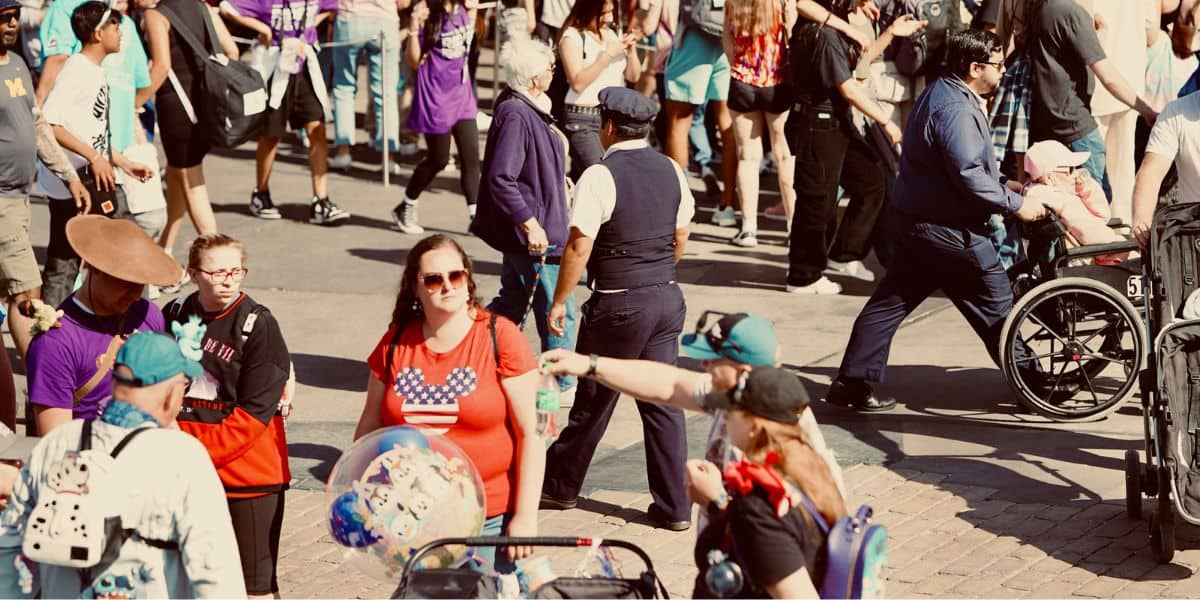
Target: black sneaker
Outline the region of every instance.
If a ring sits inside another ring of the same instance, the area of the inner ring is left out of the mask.
[[[862,412],[880,412],[893,409],[897,403],[896,399],[876,396],[870,385],[863,380],[844,378],[838,378],[830,386],[825,397],[826,402]]]
[[[276,208],[271,199],[269,190],[254,190],[251,194],[249,209],[252,215],[262,219],[273,220],[281,219],[281,212]]]
[[[328,197],[322,198],[315,198],[314,196],[310,205],[310,217],[309,222],[313,224],[332,226],[341,224],[341,222],[349,218],[350,214],[343,210],[331,201]]]

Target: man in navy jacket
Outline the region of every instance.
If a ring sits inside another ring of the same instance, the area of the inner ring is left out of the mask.
[[[548,330],[546,318],[557,281],[562,252],[567,238],[569,217],[566,193],[566,139],[553,125],[547,91],[553,76],[554,54],[544,43],[530,39],[513,39],[502,49],[501,60],[506,69],[509,87],[499,97],[487,139],[477,213],[470,227],[471,232],[503,254],[500,291],[488,309],[521,324],[532,294],[533,321],[537,324],[543,351],[555,348],[573,349],[576,322],[573,298],[568,304],[566,327],[562,336]],[[559,381],[565,390],[574,386],[574,378],[565,377]]]
[[[826,395],[826,401],[864,411],[888,410],[895,406],[895,399],[876,397],[868,382],[882,380],[892,339],[901,323],[933,292],[941,288],[980,336],[994,360],[998,354],[1000,329],[1013,306],[1010,283],[984,227],[990,215],[997,214],[1033,221],[1045,213],[1040,203],[1024,199],[1000,177],[992,148],[985,99],[998,87],[1004,59],[1001,40],[990,32],[973,30],[950,36],[946,74],[930,85],[916,102],[904,133],[900,173],[891,198],[888,227],[894,250],[891,267],[856,320],[838,375]]]

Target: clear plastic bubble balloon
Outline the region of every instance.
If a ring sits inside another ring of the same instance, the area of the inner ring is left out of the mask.
[[[427,543],[440,538],[475,536],[481,532],[485,516],[486,499],[483,483],[473,463],[459,447],[444,437],[409,426],[396,426],[378,430],[358,440],[343,454],[333,468],[326,489],[327,509],[325,514],[331,536],[345,551],[346,559],[377,579],[398,580],[411,555]],[[441,547],[425,555],[421,565],[430,568],[454,566],[466,557],[466,546]]]

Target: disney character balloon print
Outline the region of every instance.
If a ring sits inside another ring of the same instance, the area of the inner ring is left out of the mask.
[[[380,429],[358,440],[339,460],[332,472],[326,490],[329,508],[327,514],[331,537],[346,549],[347,560],[371,575],[384,580],[397,580],[415,550],[437,538],[479,535],[486,514],[483,482],[475,466],[460,448],[445,437],[406,425]],[[432,386],[422,385],[419,372],[408,375],[411,388],[425,390],[421,397],[432,399],[439,394],[470,393],[474,388],[473,378],[460,368],[458,375],[450,374],[457,383]],[[458,564],[466,557],[467,548],[448,547],[427,555],[423,562],[424,567],[443,567]]]

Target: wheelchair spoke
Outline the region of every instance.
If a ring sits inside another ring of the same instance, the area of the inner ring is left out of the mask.
[[[1096,393],[1089,375],[1086,368],[1081,365],[1079,369],[1083,376],[1085,384],[1087,385],[1088,390],[1092,397],[1095,405],[1099,406],[1100,401]]]
[[[1047,358],[1058,356],[1061,353],[1052,351],[1048,353],[1021,358],[1016,359],[1015,362],[1019,364],[1022,363],[1026,363],[1031,361],[1035,361]]]
[[[1039,318],[1031,312],[1028,315],[1031,321],[1035,322],[1039,326],[1050,333],[1060,344],[1066,345],[1067,341],[1063,339],[1060,335],[1047,325]]]
[[[1128,372],[1129,364],[1127,361],[1106,356],[1102,354],[1093,353],[1089,352],[1082,355],[1089,358],[1101,360],[1122,365]]]

